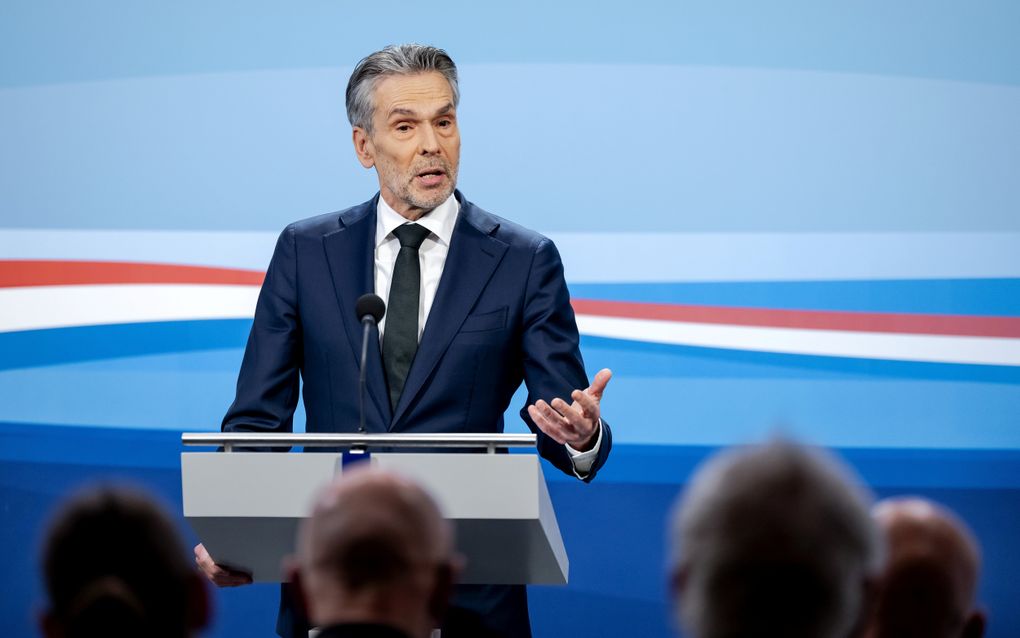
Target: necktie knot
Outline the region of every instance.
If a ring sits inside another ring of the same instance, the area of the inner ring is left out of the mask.
[[[429,230],[423,226],[413,223],[398,226],[393,232],[397,238],[402,248],[410,248],[414,250],[418,250],[426,237],[430,234]]]

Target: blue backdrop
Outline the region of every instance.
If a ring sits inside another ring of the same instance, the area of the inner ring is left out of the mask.
[[[860,2],[845,6],[811,2],[521,2],[497,6],[459,1],[442,5],[254,2],[90,3],[0,1],[0,540],[8,549],[0,606],[11,636],[34,636],[33,615],[43,602],[38,573],[39,534],[55,503],[71,486],[115,476],[147,485],[180,511],[179,432],[215,430],[230,400],[257,288],[279,230],[289,221],[363,202],[376,190],[375,176],[356,164],[342,105],[345,80],[358,58],[391,42],[422,41],[445,47],[461,67],[462,189],[472,202],[554,237],[563,254],[590,374],[604,366],[616,372],[603,403],[618,443],[604,472],[588,487],[546,471],[571,560],[571,585],[531,590],[536,635],[670,635],[662,534],[670,505],[697,463],[720,446],[758,440],[777,431],[838,448],[877,495],[916,493],[939,499],[971,521],[985,549],[981,589],[994,637],[1017,635],[1012,576],[1020,567],[1020,232],[1020,6],[1013,2]],[[217,593],[215,636],[270,635],[277,590],[259,586]],[[508,430],[519,431],[519,395],[508,414]]]

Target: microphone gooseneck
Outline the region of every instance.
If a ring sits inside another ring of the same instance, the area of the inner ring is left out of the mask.
[[[379,296],[372,293],[363,294],[357,301],[355,309],[358,317],[363,327],[362,344],[360,360],[359,381],[359,433],[365,433],[365,409],[364,402],[366,382],[366,370],[368,343],[370,338],[371,327],[378,324],[385,313],[385,304]]]

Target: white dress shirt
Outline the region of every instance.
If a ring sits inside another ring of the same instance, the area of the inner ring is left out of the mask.
[[[446,201],[414,222],[430,231],[418,250],[421,267],[418,325],[418,337],[420,341],[442,275],[459,210],[459,203],[452,194]],[[377,220],[375,242],[374,277],[375,293],[388,303],[390,287],[396,258],[400,249],[400,243],[393,232],[397,227],[410,222],[391,208],[380,195],[377,210]],[[386,315],[379,324],[380,338],[385,330]]]
[[[418,339],[420,340],[436,294],[448,254],[453,232],[459,212],[459,203],[452,194],[447,200],[414,222],[428,229],[430,233],[419,247],[419,256],[421,267],[418,325]],[[393,231],[399,226],[411,222],[392,209],[381,195],[378,199],[374,262],[374,281],[376,294],[388,302],[393,271],[400,244]],[[589,472],[595,460],[601,444],[602,427],[600,421],[595,446],[587,452],[580,452],[567,445],[565,446],[572,459],[575,473],[581,478]],[[384,332],[386,320],[385,314],[378,326],[381,339]]]

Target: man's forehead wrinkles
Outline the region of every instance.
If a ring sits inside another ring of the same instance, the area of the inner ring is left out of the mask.
[[[416,110],[404,107],[395,107],[390,110],[389,114],[392,118],[393,115],[404,115],[413,117],[418,115]]]
[[[402,116],[414,118],[420,118],[422,111],[411,107],[399,105],[393,105],[389,111],[387,117],[391,118],[395,116]],[[444,115],[449,114],[454,111],[454,106],[450,100],[443,105],[433,111],[433,115]]]

